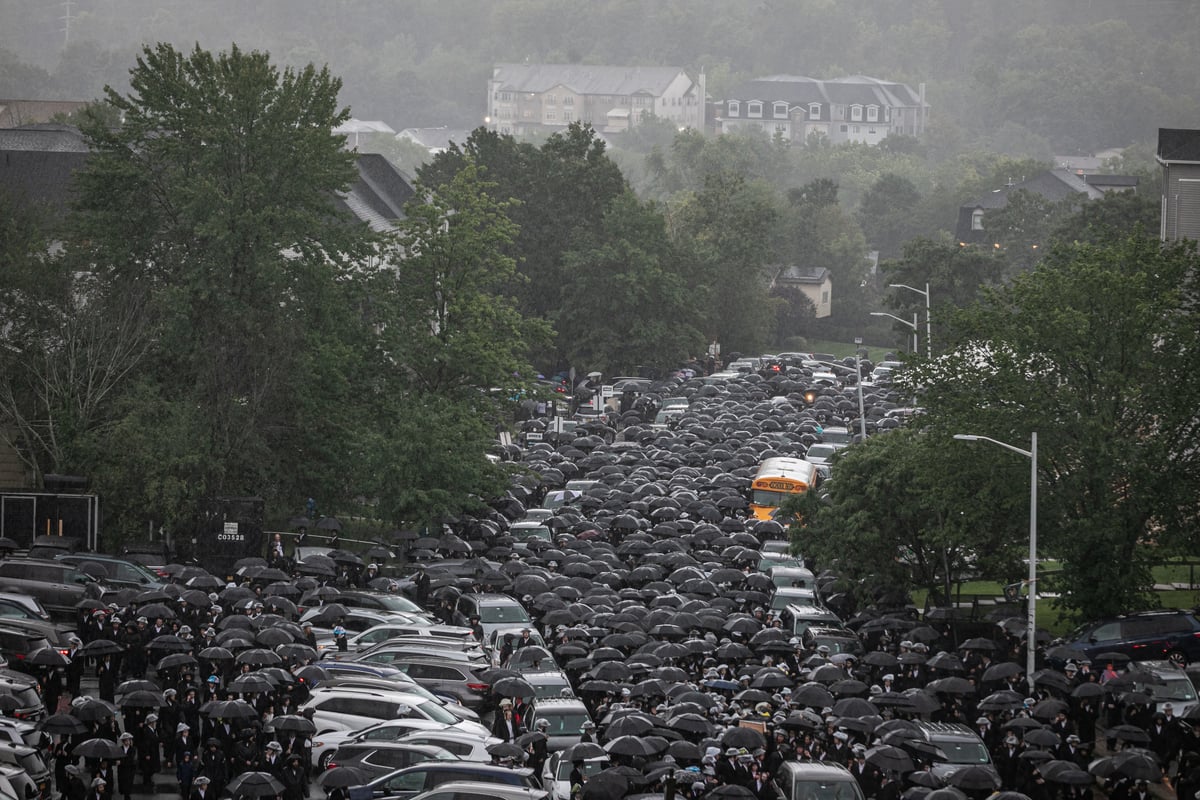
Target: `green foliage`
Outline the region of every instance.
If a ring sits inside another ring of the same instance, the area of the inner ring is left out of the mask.
[[[386,350],[392,354],[407,381],[419,394],[462,402],[477,396],[480,388],[499,388],[511,395],[517,388],[513,376],[534,374],[526,358],[531,345],[544,344],[550,332],[545,322],[524,319],[507,293],[518,277],[514,258],[508,254],[517,235],[517,227],[506,214],[511,204],[495,201],[487,192],[495,185],[480,180],[478,168],[469,163],[448,182],[434,188],[418,185],[417,201],[410,202],[394,251],[395,272],[382,272],[378,279],[391,307],[384,335]]]
[[[881,258],[888,258],[898,254],[903,243],[917,232],[913,222],[912,209],[920,203],[921,197],[912,181],[904,177],[890,173],[882,176],[873,184],[863,198],[857,213],[859,223],[872,249],[879,251]]]
[[[136,303],[137,315],[112,315],[111,327],[131,317],[148,326],[150,343],[135,383],[123,384],[107,400],[119,411],[120,425],[90,443],[89,456],[72,465],[120,500],[109,506],[117,522],[146,512],[181,514],[203,494],[260,494],[279,504],[318,494],[330,505],[351,494],[355,465],[347,415],[367,373],[359,357],[366,334],[355,311],[355,289],[343,281],[354,261],[372,252],[368,230],[343,221],[333,210],[334,192],[346,188],[354,174],[353,158],[330,131],[349,115],[336,105],[340,83],[322,68],[277,69],[266,54],[237,49],[216,55],[197,48],[186,55],[167,45],[145,48],[130,76],[131,93],[106,92],[106,104],[123,115],[123,126],[110,128],[105,117],[92,115],[83,126],[95,153],[81,175],[68,262],[92,265],[89,276],[104,297]]]
[[[771,256],[771,237],[779,213],[777,196],[762,182],[750,183],[740,176],[726,173],[708,177],[702,190],[688,197],[675,213],[674,239],[691,264],[692,279],[696,287],[710,287],[700,319],[706,338],[718,338],[725,353],[761,353],[770,339],[774,313],[767,297]]]
[[[695,325],[699,314],[701,291],[690,287],[685,265],[666,235],[665,219],[653,204],[643,204],[629,191],[608,206],[599,237],[581,236],[574,248],[564,253],[564,268],[572,277],[564,291],[564,313],[556,324],[570,363],[586,364],[609,375],[634,374],[641,367],[667,371],[700,352],[705,340]]]
[[[906,591],[919,587],[942,599],[949,596],[955,583],[977,573],[1008,578],[1019,577],[1023,519],[1020,497],[988,482],[992,477],[1021,475],[1020,469],[996,469],[993,463],[982,463],[948,437],[908,428],[875,436],[840,453],[820,503],[814,494],[804,506],[794,509],[805,521],[792,528],[792,540],[798,551],[815,558],[820,567],[836,564],[840,575],[854,580],[872,578],[875,583]]]
[[[1112,243],[1056,246],[1032,271],[1018,275],[1010,284],[987,292],[982,303],[944,316],[948,354],[915,375],[934,430],[984,434],[1006,442],[1028,442],[1028,431],[1039,432],[1039,525],[1046,555],[1063,558],[1062,603],[1079,614],[1105,616],[1149,603],[1147,558],[1160,558],[1195,547],[1193,521],[1200,510],[1193,487],[1199,477],[1196,450],[1186,443],[1194,433],[1200,334],[1195,302],[1195,247],[1164,249],[1156,239],[1134,235]],[[1026,483],[1014,480],[1007,488],[1018,497],[1029,492]],[[978,453],[978,457],[995,464],[1003,453]],[[984,481],[976,489],[995,487],[995,481]]]

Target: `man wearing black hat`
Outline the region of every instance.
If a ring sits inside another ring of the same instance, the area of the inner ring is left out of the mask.
[[[297,753],[289,757],[288,762],[280,774],[280,779],[284,786],[282,796],[283,800],[305,800],[307,792],[304,773],[301,763],[301,758]]]

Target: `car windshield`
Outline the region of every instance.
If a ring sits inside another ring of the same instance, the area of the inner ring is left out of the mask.
[[[758,506],[765,507],[777,507],[783,504],[784,501],[791,496],[787,493],[763,490],[754,490],[752,494],[751,503]]]
[[[541,714],[537,715],[537,720],[544,720],[550,723],[550,728],[546,731],[548,735],[573,735],[581,733],[583,724],[588,721],[587,715],[582,713],[573,714],[549,715]]]
[[[848,780],[832,781],[819,781],[799,780],[795,783],[792,795],[792,800],[862,800],[862,795],[854,778]]]
[[[400,612],[412,614],[421,614],[425,612],[419,605],[408,599],[397,595],[376,595],[374,598],[388,611]]]
[[[1167,679],[1164,684],[1156,685],[1139,686],[1140,689],[1149,692],[1153,700],[1157,702],[1174,701],[1192,701],[1196,700],[1197,695],[1189,679]]]
[[[582,771],[585,776],[590,777],[597,774],[607,767],[610,763],[608,759],[595,759],[583,761],[583,769]],[[574,764],[564,759],[560,759],[555,774],[556,780],[563,781],[569,780]]]
[[[955,740],[947,741],[935,741],[936,746],[946,754],[946,763],[959,764],[987,764],[991,762],[987,749],[980,741],[959,741]]]
[[[516,623],[529,622],[530,618],[524,608],[516,604],[505,604],[501,605],[487,605],[480,608],[479,613],[481,622],[490,624],[501,623]]]
[[[444,724],[455,724],[459,720],[448,712],[437,703],[433,701],[425,701],[416,706],[421,711],[424,716],[433,721]]]

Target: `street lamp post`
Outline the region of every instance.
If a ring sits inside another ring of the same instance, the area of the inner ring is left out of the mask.
[[[1025,450],[986,436],[963,434],[954,434],[954,439],[968,441],[985,441],[1029,458],[1031,462],[1030,493],[1028,593],[1026,644],[1026,675],[1031,691],[1034,689],[1034,681],[1036,642],[1036,590],[1037,536],[1037,432],[1031,432],[1031,449]]]
[[[889,288],[900,288],[909,290],[923,296],[925,301],[926,319],[926,327],[927,333],[926,340],[927,356],[932,358],[931,327],[931,298],[928,282],[923,290],[904,284],[889,284]]]
[[[862,385],[863,376],[861,370],[860,361],[862,338],[857,336],[854,340],[855,346],[855,354],[856,376],[857,394],[861,437],[864,441],[867,437],[863,396]]]
[[[913,330],[913,339],[912,354],[918,354],[918,328],[917,315],[914,311],[913,319],[911,322],[887,312],[870,312],[870,316],[881,316],[888,317],[907,326]]]

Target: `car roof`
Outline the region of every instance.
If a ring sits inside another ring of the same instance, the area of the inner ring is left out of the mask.
[[[326,695],[365,697],[377,697],[381,699],[403,701],[414,705],[425,702],[427,698],[398,689],[394,690],[378,689],[355,686],[329,686],[321,685],[311,690],[309,699],[306,703],[314,699],[318,699]]]
[[[846,767],[836,763],[804,760],[805,761],[785,761],[779,769],[803,775],[823,775],[827,777],[844,777],[853,780],[853,776]]]
[[[459,792],[492,796],[499,794],[507,798],[529,798],[529,800],[538,800],[549,796],[548,792],[543,789],[506,785],[480,781],[455,781],[443,783],[428,792],[452,794]]]

